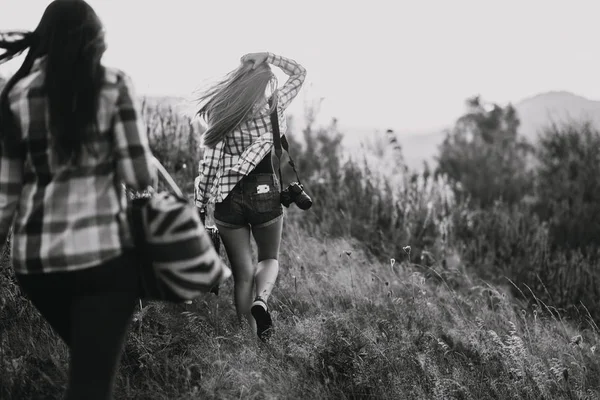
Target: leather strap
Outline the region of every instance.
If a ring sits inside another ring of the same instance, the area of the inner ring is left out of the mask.
[[[282,176],[280,167],[281,157],[284,149],[288,154],[289,159],[289,163],[293,170],[296,176],[298,183],[301,184],[301,182],[296,169],[295,164],[289,152],[289,144],[285,136],[280,134],[277,106],[270,115],[275,153],[277,160],[277,168],[279,176],[280,183],[283,188]],[[270,107],[272,107],[273,101],[272,96],[268,101]]]

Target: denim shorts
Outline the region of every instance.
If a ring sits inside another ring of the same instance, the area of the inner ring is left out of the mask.
[[[257,173],[248,175],[241,179],[234,188],[222,202],[215,204],[214,215],[214,219],[217,224],[230,228],[241,228],[249,225],[260,228],[273,224],[283,217],[283,207],[280,201],[280,185],[275,174],[269,173]]]

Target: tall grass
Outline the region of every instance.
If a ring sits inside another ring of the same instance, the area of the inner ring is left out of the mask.
[[[399,399],[600,399],[598,348],[600,334],[591,313],[580,307],[580,322],[567,321],[551,301],[559,293],[549,284],[523,286],[529,282],[563,282],[566,289],[594,282],[586,273],[575,279],[558,270],[569,267],[590,271],[585,260],[576,257],[552,258],[546,246],[544,224],[532,218],[526,210],[499,205],[491,211],[476,210],[454,200],[445,178],[411,174],[392,150],[370,157],[375,150],[367,145],[361,158],[346,158],[334,126],[318,130],[309,123],[303,132],[303,145],[288,135],[305,187],[316,203],[309,212],[287,208],[281,258],[281,272],[271,303],[276,329],[272,342],[265,346],[237,325],[232,300],[232,282],[228,282],[217,297],[208,293],[187,306],[151,302],[135,313],[117,384],[117,399],[227,399],[286,398]],[[67,349],[18,290],[6,253],[0,265],[0,398],[37,399],[60,398],[67,376]],[[188,192],[202,151],[190,144],[198,143],[200,131],[190,120],[180,119],[167,110],[145,108],[153,149]],[[288,166],[284,169],[286,184],[293,178]]]
[[[360,241],[372,254],[380,259],[401,257],[405,245],[412,245],[415,257],[420,258],[422,253],[444,255],[450,250],[447,246],[448,236],[451,232],[450,210],[456,206],[449,184],[444,178],[410,173],[402,161],[401,154],[392,148],[365,145],[361,154],[350,156],[346,154],[335,124],[327,128],[316,129],[309,123],[303,131],[305,146],[294,140],[294,135],[288,135],[295,154],[301,177],[306,179],[305,189],[314,199],[314,206],[309,213],[293,213],[301,226],[310,231],[314,229],[340,237],[351,237]],[[294,176],[287,175],[288,181]]]
[[[600,398],[600,389],[597,377],[600,366],[596,352],[599,341],[597,326],[572,327],[542,305],[530,312],[515,303],[505,289],[496,288],[463,273],[445,271],[436,264],[426,272],[410,263],[376,263],[357,244],[345,239],[311,238],[295,224],[287,224],[283,245],[282,272],[271,305],[276,326],[272,344],[264,346],[238,328],[233,310],[231,281],[225,286],[218,297],[207,295],[186,306],[151,303],[136,314],[127,343],[118,381],[117,399],[153,399],[316,398],[393,399],[468,398],[479,399]],[[3,278],[5,304],[0,312],[3,323],[0,386],[0,398],[59,398],[66,378],[67,353],[64,346],[9,280]]]
[[[293,209],[291,214],[306,231],[356,239],[378,260],[402,257],[405,246],[411,246],[413,257],[425,266],[436,260],[446,268],[458,266],[496,284],[510,284],[514,294],[535,305],[533,293],[545,302],[559,309],[568,317],[577,320],[585,318],[589,312],[595,320],[600,318],[600,271],[596,266],[600,254],[589,250],[585,253],[575,250],[567,250],[551,245],[548,223],[537,218],[533,206],[525,202],[509,206],[499,201],[485,209],[473,207],[468,200],[459,200],[454,197],[455,187],[442,175],[431,175],[427,171],[417,173],[409,170],[404,164],[402,154],[383,137],[375,135],[363,148],[361,153],[348,157],[334,125],[316,130],[309,122],[304,130],[304,144],[292,142],[302,176],[306,176],[306,191],[315,198],[311,212],[305,213]]]
[[[184,190],[193,193],[193,185],[194,179],[198,173],[198,166],[202,157],[201,136],[205,129],[202,124],[188,116],[181,116],[169,105],[151,103],[144,100],[142,104],[142,111],[146,126],[152,152],[174,176]]]

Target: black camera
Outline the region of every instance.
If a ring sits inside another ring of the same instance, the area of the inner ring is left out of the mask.
[[[281,198],[281,202],[285,207],[289,207],[291,203],[295,203],[300,209],[304,210],[308,210],[312,205],[312,201],[310,197],[304,192],[303,187],[300,183],[296,182],[292,182],[286,189],[282,190],[280,198]]]
[[[205,227],[205,229],[209,235],[216,252],[220,254],[220,251],[221,241],[219,232],[216,226],[207,226],[209,227]]]

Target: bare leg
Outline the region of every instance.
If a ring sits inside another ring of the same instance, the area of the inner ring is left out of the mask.
[[[258,251],[258,264],[255,276],[256,286],[256,294],[266,302],[270,296],[278,275],[279,269],[278,257],[282,231],[283,219],[281,219],[276,222],[265,227],[251,229],[257,245]]]
[[[254,285],[254,275],[255,269],[252,260],[250,241],[250,231],[249,227],[238,228],[234,229],[217,224],[217,227],[230,262],[234,281],[234,298],[236,309],[240,323],[245,317],[250,327],[252,332],[256,332],[256,323],[250,312],[253,299]]]
[[[259,264],[255,276],[257,298],[252,305],[251,312],[257,324],[257,334],[260,339],[264,341],[268,340],[273,330],[272,320],[267,305],[267,301],[270,296],[278,275],[279,270],[278,255],[282,229],[283,219],[280,219],[273,224],[259,228],[253,228],[253,235],[257,243]]]

